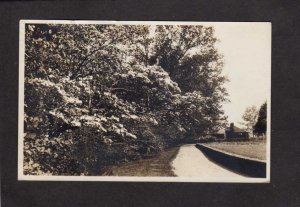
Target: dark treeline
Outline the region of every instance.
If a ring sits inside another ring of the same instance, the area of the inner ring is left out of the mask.
[[[255,134],[259,136],[264,135],[266,135],[267,127],[267,102],[263,103],[260,108],[258,113],[258,117],[256,122],[253,128]]]
[[[108,25],[40,24],[27,24],[25,31],[25,109],[24,174],[78,175],[98,175],[105,166],[136,159],[153,154],[173,145],[197,138],[202,134],[217,130],[225,124],[226,120],[221,105],[226,99],[227,93],[223,85],[227,78],[221,75],[223,64],[222,59],[215,46],[216,40],[213,27],[195,26]]]

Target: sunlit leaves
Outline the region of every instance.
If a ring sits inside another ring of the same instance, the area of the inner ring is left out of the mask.
[[[25,113],[24,170],[29,174],[98,174],[104,166],[125,160],[136,159],[146,154],[153,153],[184,140],[197,138],[201,133],[206,133],[219,127],[226,121],[220,104],[226,100],[226,91],[223,85],[226,79],[221,73],[223,65],[222,58],[214,46],[215,40],[213,28],[193,25],[182,26],[168,25],[162,26],[144,25],[40,24],[27,24],[25,32]]]

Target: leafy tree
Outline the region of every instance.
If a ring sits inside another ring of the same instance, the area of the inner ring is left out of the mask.
[[[213,56],[218,56],[218,55],[214,46],[216,39],[213,35],[214,32],[212,27],[207,27],[191,25],[176,26],[170,25],[165,26],[156,26],[156,35],[155,50],[154,55],[158,57],[159,61],[159,65],[163,67],[166,71],[170,73],[171,78],[175,78],[180,72],[180,68],[177,67],[180,65],[182,59],[191,55],[196,52],[200,55],[204,54],[209,53]]]
[[[24,174],[77,175],[81,174],[96,175],[107,165],[139,158],[150,153],[155,153],[174,144],[198,137],[202,133],[215,130],[227,121],[220,104],[226,100],[227,93],[222,84],[227,80],[222,75],[222,58],[214,47],[215,40],[212,27],[194,26],[93,25],[85,25],[27,24],[25,34],[25,107]]]
[[[258,115],[258,118],[256,123],[254,127],[254,132],[258,134],[266,134],[267,124],[267,103],[265,102],[260,108]]]
[[[227,93],[224,84],[227,80],[221,73],[223,66],[222,57],[215,48],[215,44],[217,40],[214,36],[214,31],[212,27],[207,27],[191,25],[178,26],[169,25],[165,26],[157,26],[156,29],[154,55],[158,60],[158,64],[168,72],[171,79],[177,83],[183,93],[191,93],[195,92],[206,98],[210,99],[209,111],[214,118],[211,119],[211,123],[209,127],[216,130],[226,123],[226,118],[222,110],[221,104],[227,101]]]
[[[256,107],[254,106],[249,106],[251,107],[247,107],[242,117],[244,122],[241,123],[245,126],[245,128],[248,132],[253,134],[254,126],[256,122],[258,116],[258,112]]]

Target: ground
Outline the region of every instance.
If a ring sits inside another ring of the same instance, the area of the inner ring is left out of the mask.
[[[193,177],[197,177],[201,179],[208,178],[240,178],[244,177],[240,175],[223,168],[209,160],[200,150],[195,147],[195,144],[187,144],[179,147],[175,147],[167,150],[161,153],[157,156],[153,158],[139,160],[110,167],[106,169],[104,174],[101,175],[106,176],[139,176],[143,177],[150,176],[152,177],[157,176],[166,176]]]
[[[217,179],[224,178],[242,178],[243,176],[223,168],[209,160],[198,148],[197,149],[193,143],[189,145],[183,145],[180,149],[178,154],[172,163],[174,170],[175,175],[181,177],[199,177],[200,179],[209,178],[213,178]]]
[[[220,142],[206,143],[205,145],[210,147],[224,151],[230,153],[239,155],[250,158],[258,159],[264,161],[266,160],[266,142],[264,141],[248,141],[244,142]]]
[[[142,176],[140,177],[149,176],[175,176],[175,175],[172,170],[172,166],[170,164],[177,154],[179,149],[179,147],[175,147],[173,148],[172,148],[162,152],[158,155],[152,158],[144,159],[139,160],[110,167],[106,169],[104,174],[101,175],[105,176]]]

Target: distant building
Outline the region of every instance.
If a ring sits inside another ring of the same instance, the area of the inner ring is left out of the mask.
[[[209,134],[211,138],[214,138],[220,140],[237,139],[248,139],[249,137],[249,133],[235,126],[234,127],[234,123],[231,123],[230,126],[224,129],[224,128],[219,130],[218,132],[212,133]]]
[[[225,129],[220,129],[218,132],[210,134],[211,137],[219,139],[225,139]]]
[[[248,139],[249,137],[249,133],[235,126],[234,127],[234,123],[231,123],[229,128],[226,130],[225,131],[225,138],[228,139]]]

